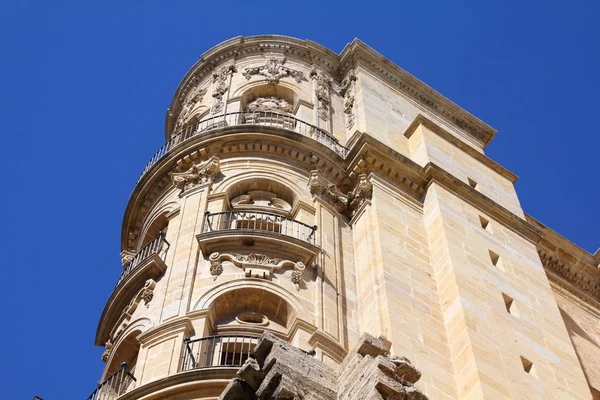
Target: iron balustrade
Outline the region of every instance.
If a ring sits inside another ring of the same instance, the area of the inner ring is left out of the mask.
[[[308,225],[299,221],[280,215],[266,212],[233,210],[229,211],[215,213],[205,212],[204,233],[216,231],[233,231],[240,230],[269,232],[293,237],[315,245],[315,233],[318,227]]]
[[[219,367],[241,367],[249,357],[254,357],[254,347],[258,343],[259,337],[254,335],[243,335],[215,335],[192,340],[188,338],[184,339],[184,351],[181,366],[181,371],[185,371],[193,369]]]
[[[135,378],[128,369],[127,363],[123,362],[118,370],[105,379],[105,380],[98,384],[98,386],[86,400],[112,400],[132,389],[135,385],[136,380]]]
[[[331,149],[342,157],[345,157],[347,150],[336,138],[322,129],[289,115],[272,111],[256,111],[252,112],[236,112],[219,115],[196,122],[173,136],[164,144],[159,149],[151,158],[145,167],[138,181],[142,178],[147,171],[172,149],[191,138],[214,129],[230,126],[243,125],[255,125],[280,127],[313,139]]]
[[[119,286],[131,272],[135,270],[141,263],[149,257],[154,254],[160,254],[163,249],[164,245],[166,245],[165,254],[168,249],[169,245],[164,236],[165,236],[163,232],[160,232],[152,241],[145,246],[135,255],[131,261],[125,268],[121,274],[117,282],[116,286]]]

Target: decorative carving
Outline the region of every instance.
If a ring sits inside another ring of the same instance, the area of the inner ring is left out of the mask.
[[[141,292],[140,298],[143,300],[145,305],[148,306],[148,305],[151,301],[153,298],[153,294],[154,296],[153,290],[156,284],[154,280],[150,279],[151,280],[147,280]]]
[[[365,201],[371,200],[373,187],[372,183],[370,182],[365,174],[358,175],[358,182],[355,188],[352,192],[348,193],[349,202],[349,208],[351,211],[350,217],[354,216],[355,212],[360,208]]]
[[[334,207],[336,211],[341,213],[345,211],[348,205],[348,196],[344,195],[335,185],[329,182],[324,178],[321,175],[317,170],[313,170],[310,175],[308,183],[311,194],[319,197]]]
[[[340,89],[340,94],[344,95],[344,113],[346,116],[346,127],[349,131],[354,125],[355,121],[354,102],[355,104],[355,87],[356,75],[351,74],[342,81]]]
[[[254,191],[250,191],[231,200],[231,203],[234,208],[241,206],[246,210],[273,208],[280,210],[289,211],[291,210],[291,205],[284,200],[276,197],[275,193],[259,190]]]
[[[231,74],[237,72],[237,67],[233,64],[231,64],[221,68],[218,72],[213,73],[213,84],[216,84],[212,96],[214,98],[214,102],[211,111],[213,114],[218,113],[222,111],[224,107],[224,96],[228,89],[229,84],[228,79]]]
[[[207,88],[202,88],[198,87],[195,87],[189,92],[184,101],[180,112],[174,128],[174,133],[178,133],[182,128],[187,121],[189,115],[195,110],[196,106],[202,102],[204,96],[207,92]]]
[[[216,253],[212,253],[209,257],[210,265],[210,272],[213,277],[213,281],[217,279],[219,275],[221,275],[223,271],[223,267],[221,262],[219,260],[219,252],[214,252]]]
[[[294,271],[292,271],[291,278],[292,283],[293,283],[295,288],[299,291],[302,283],[303,283],[303,273],[305,269],[305,265],[301,262],[297,262],[294,266]]]
[[[120,254],[123,267],[124,268],[125,268],[130,265],[133,260],[135,257],[136,253],[128,250],[123,250]]]
[[[315,93],[318,105],[317,106],[317,110],[320,117],[325,120],[329,120],[330,92],[330,88],[332,79],[323,73],[314,68],[310,72],[310,76],[316,83]]]
[[[108,359],[112,350],[113,346],[112,342],[109,340],[108,340],[105,345],[105,349],[102,355],[101,354],[101,359],[103,362],[107,362]]]
[[[259,97],[247,104],[246,109],[253,112],[258,111],[281,111],[289,113],[293,112],[293,106],[283,99],[275,96],[268,97]]]
[[[192,165],[186,172],[173,172],[169,174],[175,187],[176,187],[184,191],[199,184],[208,183],[210,186],[220,171],[220,163],[217,157],[213,156],[204,163]]]
[[[147,307],[153,297],[153,293],[156,283],[153,279],[148,279],[143,286],[133,298],[127,307],[123,311],[120,317],[118,322],[115,326],[114,334],[111,334],[111,337],[115,338],[119,336],[128,326],[133,314],[139,305],[140,301],[144,299],[144,303]]]
[[[306,266],[301,262],[295,262],[278,258],[272,258],[267,255],[259,253],[244,254],[232,253],[222,253],[214,252],[209,257],[211,264],[211,270],[213,265],[221,264],[221,262],[226,260],[243,269],[247,277],[251,277],[269,279],[272,275],[274,271],[277,271],[285,267],[293,267],[295,272],[303,272]],[[222,265],[220,273],[222,272]],[[297,280],[299,278],[292,278]],[[293,281],[295,285],[297,283]]]
[[[597,301],[600,297],[600,279],[591,279],[581,272],[581,266],[572,267],[572,266],[557,259],[552,255],[541,249],[538,249],[538,253],[543,264],[544,268],[552,271],[565,280],[585,292]],[[577,294],[575,291],[569,290],[573,292]]]
[[[258,75],[263,76],[268,83],[274,84],[278,84],[280,79],[287,77],[293,78],[297,83],[301,83],[305,79],[303,72],[285,66],[286,60],[285,56],[280,54],[270,53],[266,55],[266,61],[264,65],[257,67],[247,67],[243,73],[243,75],[248,81],[254,75]]]

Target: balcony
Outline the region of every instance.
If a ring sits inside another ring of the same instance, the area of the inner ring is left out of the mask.
[[[256,111],[254,112],[240,112],[228,113],[216,116],[199,121],[173,136],[154,154],[146,165],[138,181],[143,177],[150,168],[165,156],[172,150],[192,138],[207,132],[224,127],[245,125],[252,126],[266,126],[282,128],[312,139],[324,145],[342,157],[345,157],[347,150],[336,138],[322,129],[289,115],[272,111]]]
[[[197,235],[197,239],[204,254],[209,254],[215,251],[237,250],[241,247],[252,247],[254,251],[261,250],[282,251],[288,255],[296,255],[297,260],[309,263],[319,250],[316,245],[315,240],[317,227],[308,225],[304,223],[278,214],[258,211],[233,210],[215,213],[205,212],[205,218],[203,232]]]
[[[102,382],[98,384],[98,386],[86,400],[111,400],[115,399],[134,388],[136,380],[129,370],[127,363],[122,363],[119,369]]]
[[[127,305],[148,279],[157,279],[163,275],[167,267],[164,261],[169,247],[169,243],[165,239],[162,232],[139,251],[131,260],[120,275],[114,290],[107,302],[99,323],[96,338],[96,345],[104,345],[123,311]]]
[[[241,367],[248,358],[254,356],[254,347],[258,343],[259,337],[254,335],[215,335],[192,340],[185,338],[184,345],[184,352],[181,365],[181,371],[186,371],[194,369],[226,367]]]

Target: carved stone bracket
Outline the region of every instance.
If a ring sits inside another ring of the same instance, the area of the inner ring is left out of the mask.
[[[328,181],[320,174],[318,170],[311,171],[308,183],[309,188],[312,195],[318,196],[332,206],[340,213],[344,212],[347,208],[349,200],[347,195],[345,195],[333,184]]]
[[[127,250],[123,250],[120,254],[123,268],[126,268],[133,260],[136,254],[137,253]]]
[[[105,363],[108,359],[112,350],[113,346],[112,342],[110,340],[108,341],[107,341],[105,345],[105,349],[101,356],[101,360]]]
[[[355,123],[356,117],[354,108],[355,100],[355,89],[356,75],[350,74],[341,82],[340,93],[344,98],[344,113],[346,117],[346,127],[348,130],[352,129]]]
[[[182,190],[182,192],[200,184],[207,183],[211,185],[215,178],[220,172],[220,160],[214,156],[203,163],[192,165],[186,172],[173,172],[169,174],[172,180],[174,186]]]
[[[237,72],[237,67],[233,64],[223,67],[213,74],[213,84],[216,84],[212,94],[214,101],[211,111],[213,114],[220,113],[224,108],[224,98],[225,94],[228,90],[229,86],[229,78],[233,73]]]
[[[268,83],[274,84],[278,84],[280,79],[290,77],[294,79],[297,83],[301,83],[305,79],[303,72],[290,68],[285,65],[287,59],[282,54],[272,53],[265,54],[266,60],[264,65],[257,67],[247,67],[242,74],[248,80],[255,75],[263,76]]]
[[[362,174],[358,176],[358,182],[356,186],[353,191],[348,194],[349,199],[349,203],[350,215],[352,217],[365,201],[371,200],[372,196],[373,187],[372,183],[368,179],[366,174]]]
[[[318,113],[320,118],[324,120],[329,120],[330,102],[330,90],[332,79],[325,74],[314,68],[310,72],[310,77],[314,80],[316,84],[315,89],[315,95],[318,103],[317,108]]]
[[[256,253],[246,254],[213,252],[209,257],[211,274],[215,279],[222,273],[223,269],[221,263],[228,260],[238,267],[242,268],[247,277],[270,279],[274,271],[278,271],[285,267],[294,267],[291,279],[298,291],[303,280],[302,276],[306,266],[301,262],[297,262],[276,258],[271,258],[264,254]]]

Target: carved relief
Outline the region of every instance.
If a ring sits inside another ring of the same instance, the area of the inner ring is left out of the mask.
[[[350,202],[349,204],[350,214],[351,217],[354,216],[355,212],[362,206],[365,201],[371,200],[372,194],[373,186],[365,174],[358,175],[358,182],[354,190],[348,194]]]
[[[101,360],[105,363],[108,359],[112,350],[113,346],[112,342],[110,340],[108,341],[107,341],[105,345],[105,349],[102,355],[101,356]]]
[[[281,78],[292,77],[297,83],[301,83],[305,79],[303,72],[285,66],[286,60],[285,56],[275,53],[266,53],[266,61],[264,65],[257,67],[249,67],[244,70],[243,75],[248,81],[254,75],[263,76],[268,83],[277,84]]]
[[[343,194],[335,185],[323,178],[317,170],[313,170],[310,175],[308,184],[311,194],[319,197],[334,207],[336,211],[341,213],[345,211],[348,205],[348,196]]]
[[[223,110],[224,106],[224,98],[225,94],[228,90],[229,82],[229,76],[237,71],[237,67],[233,64],[223,67],[217,72],[213,73],[213,84],[216,84],[212,94],[214,101],[211,111],[214,114],[219,113]]]
[[[188,94],[185,99],[183,103],[182,108],[180,112],[174,128],[174,133],[181,131],[186,122],[187,122],[188,118],[202,101],[204,97],[207,92],[207,88],[194,87]]]
[[[303,271],[306,269],[302,262],[297,262],[276,258],[272,258],[267,255],[259,253],[244,254],[234,253],[224,253],[214,252],[209,257],[211,264],[211,275],[213,265],[221,264],[221,262],[226,260],[231,262],[238,267],[242,268],[247,277],[270,279],[273,273],[285,267],[293,267],[295,272],[300,272],[300,278],[296,274],[292,274],[292,281],[299,291]],[[217,276],[223,271],[221,266]]]
[[[256,190],[257,191],[250,191],[231,200],[231,205],[235,208],[243,205],[243,210],[250,210],[260,208],[274,208],[279,210],[290,211],[292,207],[291,205],[282,199],[276,197],[276,195],[272,192]]]
[[[315,93],[317,101],[317,110],[320,117],[325,120],[329,120],[330,100],[330,88],[332,79],[323,73],[313,68],[310,73],[310,77],[316,82]]]
[[[204,163],[196,164],[192,165],[186,172],[173,172],[169,174],[174,185],[176,187],[182,190],[182,192],[199,184],[208,183],[210,186],[220,171],[220,163],[218,158],[213,156]]]
[[[293,106],[283,99],[275,96],[271,96],[269,97],[259,97],[247,104],[246,109],[249,111],[281,111],[289,113],[293,112]]]
[[[354,126],[356,117],[355,116],[354,106],[355,100],[355,86],[356,76],[351,74],[342,81],[340,89],[340,93],[344,98],[344,113],[346,117],[346,127],[349,131]]]
[[[296,290],[299,291],[304,280],[303,279],[303,273],[305,269],[304,263],[300,262],[299,262],[294,265],[294,271],[292,271],[291,278],[292,283],[293,283]]]
[[[580,265],[573,268],[568,264],[561,262],[552,255],[541,249],[538,249],[538,253],[545,269],[551,270],[559,276],[584,291],[590,296],[596,300],[600,299],[600,281],[588,278],[580,269]],[[579,298],[579,294],[569,289],[569,291],[574,292]],[[581,299],[588,301],[585,297]]]

